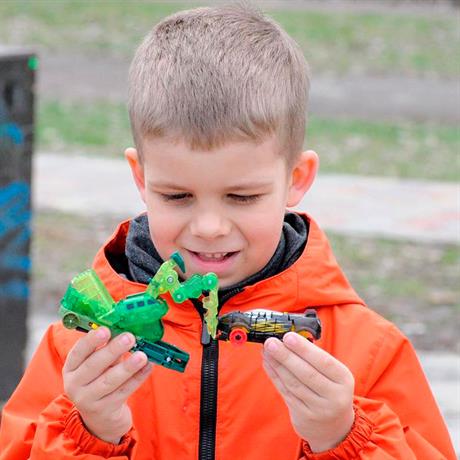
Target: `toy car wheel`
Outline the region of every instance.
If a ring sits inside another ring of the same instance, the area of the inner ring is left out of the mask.
[[[78,325],[78,316],[73,313],[67,313],[63,318],[63,320],[62,320],[65,327],[69,329],[75,329]]]
[[[213,273],[208,273],[204,275],[203,276],[202,281],[204,289],[209,290],[214,289],[217,285],[218,284],[218,280],[217,276]]]
[[[243,328],[238,328],[240,327],[232,329],[232,330],[229,335],[229,339],[232,344],[237,345],[243,345],[247,340],[247,331]]]
[[[306,338],[311,341],[313,341],[314,338],[311,332],[305,329],[297,332],[300,335]]]
[[[174,277],[174,274],[169,274],[164,280],[166,285],[171,286],[176,282],[177,278],[177,273]]]

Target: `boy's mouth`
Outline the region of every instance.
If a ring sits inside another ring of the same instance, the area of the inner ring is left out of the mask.
[[[197,257],[204,262],[220,262],[225,260],[235,254],[237,253],[235,252],[201,252],[189,251]]]
[[[235,263],[238,259],[240,251],[222,252],[207,252],[193,251],[189,250],[190,260],[192,271],[196,271],[202,273],[209,272],[213,272],[219,276],[225,276],[226,273],[233,268]]]

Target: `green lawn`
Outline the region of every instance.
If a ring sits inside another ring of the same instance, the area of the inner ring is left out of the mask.
[[[435,124],[408,122],[389,123],[343,119],[345,120],[318,119],[312,118],[307,133],[306,146],[317,151],[321,160],[321,171],[353,174],[393,176],[403,178],[421,178],[425,179],[458,181],[460,168],[460,128]]]
[[[421,178],[435,180],[458,180],[460,141],[460,129],[456,127],[405,122],[394,124],[389,123],[333,119],[320,119],[312,117],[307,132],[306,147],[316,150],[320,156],[322,172]],[[68,152],[77,151],[101,155],[121,157],[124,149],[132,144],[127,113],[124,105],[100,101],[92,104],[52,102],[44,102],[39,105],[37,123],[38,149]]]
[[[328,236],[337,258],[356,290],[372,305],[374,299],[379,299],[379,303],[386,299],[393,299],[426,306],[449,305],[460,312],[460,291],[457,280],[460,274],[460,247],[455,245],[427,245],[405,241],[395,241],[383,239],[345,236],[328,232]],[[391,311],[391,305],[385,308]]]
[[[54,151],[65,151],[82,150],[90,154],[94,153],[102,155],[115,156],[121,153],[123,148],[132,144],[128,117],[126,105],[122,103],[100,102],[88,103],[66,103],[55,101],[39,101],[37,115],[37,135],[38,149],[46,149]]]
[[[347,72],[385,75],[398,74],[413,76],[437,76],[455,78],[460,74],[458,60],[452,57],[460,55],[460,35],[458,31],[458,16],[428,16],[390,13],[386,14],[346,12],[342,11],[334,12],[275,10],[269,12],[300,44],[315,74],[326,72],[342,75]],[[36,45],[45,49],[62,52],[75,52],[94,55],[106,53],[130,57],[138,43],[152,25],[163,17],[185,7],[179,3],[107,0],[103,1],[2,0],[0,4],[0,42],[6,43]]]

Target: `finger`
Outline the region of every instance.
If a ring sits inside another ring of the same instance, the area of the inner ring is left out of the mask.
[[[110,339],[110,330],[105,327],[100,327],[89,332],[75,343],[68,355],[63,368],[64,373],[73,371],[79,367],[87,358]]]
[[[330,380],[336,383],[342,384],[350,378],[351,374],[348,368],[342,363],[324,350],[298,334],[294,333],[288,333],[283,338],[283,342],[287,348],[299,356],[303,360],[307,362],[322,374]]]
[[[135,344],[135,337],[130,333],[123,333],[113,339],[105,346],[92,353],[75,371],[74,382],[76,384],[82,386],[86,385],[98,378],[110,367],[116,367],[115,363],[122,355],[130,350]]]
[[[145,367],[148,362],[147,357],[144,352],[137,351],[121,362],[119,364],[108,369],[99,377],[88,385],[91,394],[90,396],[92,400],[98,400],[112,393],[121,387],[143,368]]]
[[[313,408],[322,406],[327,400],[324,396],[318,393],[301,381],[286,368],[281,364],[267,357],[266,361],[282,384],[285,389],[285,394],[293,395],[295,398],[301,401],[309,408],[313,409]]]
[[[279,392],[283,395],[287,395],[288,391],[283,382],[272,365],[269,359],[264,358],[263,361],[263,365],[265,370]]]
[[[292,393],[289,390],[284,383],[283,380],[279,375],[268,359],[263,359],[263,365],[265,370],[275,387],[289,406],[300,408],[305,408],[310,410],[308,403],[298,398]]]
[[[265,344],[264,348],[267,358],[271,360],[272,365],[279,374],[281,372],[286,384],[290,383],[293,389],[296,388],[296,394],[300,395],[301,389],[299,385],[305,386],[315,393],[319,396],[324,397],[334,391],[337,385],[319,372],[311,365],[289,349],[281,342],[275,339],[268,339]]]
[[[123,403],[130,395],[136,391],[149,376],[153,368],[153,364],[151,362],[147,362],[144,366],[122,385],[114,391],[103,398],[99,402],[105,405],[105,404],[110,405]]]

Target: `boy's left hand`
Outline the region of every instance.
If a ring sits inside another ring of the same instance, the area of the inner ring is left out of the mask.
[[[287,404],[294,429],[300,437],[308,442],[313,452],[321,452],[335,447],[347,436],[354,422],[353,397],[354,387],[354,379],[352,374],[346,366],[328,353],[298,334],[292,332],[285,335],[282,342],[274,337],[265,341],[263,354],[265,370]]]

